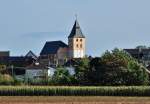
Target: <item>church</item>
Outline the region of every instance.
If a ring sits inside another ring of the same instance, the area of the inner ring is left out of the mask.
[[[82,32],[82,31],[78,22],[77,19],[76,19],[70,34],[69,33],[68,40],[68,44],[67,44],[62,41],[47,41],[44,46],[42,50],[41,51],[39,60],[40,62],[45,64],[48,65],[53,65],[57,66],[59,65],[63,65],[69,60],[76,58],[84,58],[85,56],[85,43],[86,39]]]

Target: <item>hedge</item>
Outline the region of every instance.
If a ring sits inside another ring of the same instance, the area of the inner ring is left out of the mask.
[[[88,87],[80,87],[58,86],[49,86],[51,87],[45,86],[1,86],[0,89],[0,96],[150,96],[150,87],[148,86],[139,86],[121,87]]]

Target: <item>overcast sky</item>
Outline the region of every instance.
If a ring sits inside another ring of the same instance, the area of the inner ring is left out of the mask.
[[[150,0],[0,0],[0,51],[10,50],[11,55],[24,55],[30,50],[31,50],[38,55],[43,47],[46,41],[61,40],[67,43],[67,37],[70,32],[75,20],[75,14],[77,14],[79,23],[81,27],[82,31],[86,37],[87,41],[86,42],[86,54],[96,56],[100,56],[104,51],[112,49],[116,47],[121,48],[133,48],[139,45],[145,45],[150,46]]]

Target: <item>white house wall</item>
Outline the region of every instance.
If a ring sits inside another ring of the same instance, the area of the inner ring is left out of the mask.
[[[48,76],[51,77],[53,76],[55,71],[57,70],[51,67],[49,67],[48,72]]]
[[[38,69],[31,69],[33,70],[30,69],[28,70],[26,70],[26,78],[30,79],[34,79],[36,77],[40,76],[44,76],[44,70],[43,69],[39,70],[40,69],[36,70]]]

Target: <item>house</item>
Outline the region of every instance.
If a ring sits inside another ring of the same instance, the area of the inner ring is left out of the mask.
[[[39,59],[41,63],[45,63],[47,65],[55,66],[60,65],[64,65],[67,60],[75,58],[84,58],[85,56],[85,37],[82,32],[79,24],[77,20],[75,20],[75,22],[71,31],[71,32],[68,37],[68,44],[65,43],[61,41],[50,41],[46,42],[40,54],[40,58]]]
[[[9,57],[10,56],[10,52],[8,51],[0,51],[0,57]]]
[[[139,62],[141,62],[147,66],[150,65],[150,49],[146,48],[148,49],[144,48],[145,49],[139,48],[140,49],[137,48],[135,49],[124,49],[125,51],[129,53],[132,57],[136,58]]]
[[[10,74],[11,75],[16,78],[16,79],[27,83],[30,82],[34,83],[34,81],[38,82],[47,80],[50,77],[52,77],[57,69],[56,68],[48,67],[43,64],[39,63],[35,62],[37,63],[32,63],[31,65],[24,67],[9,67],[8,71]],[[72,75],[76,74],[75,73],[75,68],[71,66],[65,66],[64,69],[67,70],[68,70],[68,72]]]
[[[0,63],[1,65],[12,66],[10,65],[17,66],[21,66],[19,67],[23,66],[21,67],[26,66],[27,66],[31,64],[37,60],[37,56],[31,51],[28,52],[26,56],[9,56],[10,52],[8,51],[3,52],[5,51],[1,51],[0,54]]]
[[[48,68],[43,65],[38,63],[33,63],[35,64],[31,64],[30,66],[25,67],[25,79],[28,80],[28,79],[32,80],[45,79],[47,76],[47,72]]]
[[[7,63],[7,61],[5,59],[10,56],[10,52],[8,51],[0,51],[0,65],[6,65]]]
[[[15,66],[23,66],[21,67],[26,66],[32,64],[34,61],[34,59],[30,57],[18,56],[11,56],[7,57],[0,57],[0,64],[8,66],[12,65]]]
[[[30,65],[25,67],[13,67],[13,69],[10,68],[9,71],[10,69],[11,73],[16,79],[27,82],[27,81],[31,80],[29,81],[38,80],[42,80],[46,78],[47,76],[48,78],[48,68],[41,64],[38,63],[34,63]]]

